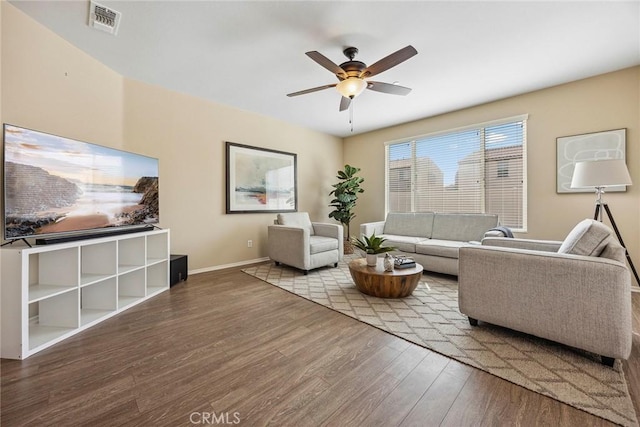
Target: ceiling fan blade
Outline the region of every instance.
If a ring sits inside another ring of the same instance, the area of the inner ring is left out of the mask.
[[[360,78],[371,77],[387,70],[403,62],[417,54],[419,52],[412,46],[410,45],[391,54],[368,67],[360,74]]]
[[[344,111],[348,109],[350,105],[351,101],[351,99],[343,96],[341,98],[339,111]]]
[[[347,76],[346,72],[339,66],[326,57],[320,53],[316,51],[305,52],[307,56],[308,56],[317,63],[338,76],[340,78],[345,79]]]
[[[390,94],[407,96],[412,90],[409,88],[393,84],[386,83],[373,81],[367,81],[368,85],[367,84],[367,89],[375,91]]]
[[[330,85],[319,86],[321,87],[316,87],[296,92],[288,94],[286,95],[289,97],[297,96],[314,92],[318,91],[337,86],[337,84],[328,84]]]

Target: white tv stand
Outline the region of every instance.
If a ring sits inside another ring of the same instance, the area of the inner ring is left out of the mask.
[[[169,269],[170,235],[169,230],[155,230],[139,233],[111,236],[79,241],[32,247],[4,247],[1,252],[1,336],[0,357],[12,359],[23,359],[123,311],[164,291],[169,289]]]

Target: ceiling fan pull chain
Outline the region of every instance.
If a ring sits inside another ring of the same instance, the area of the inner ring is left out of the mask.
[[[354,128],[353,125],[353,114],[354,104],[353,99],[351,103],[350,102],[349,115],[349,122],[351,126],[351,131],[352,133]]]

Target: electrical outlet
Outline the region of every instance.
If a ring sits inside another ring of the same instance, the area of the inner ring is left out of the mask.
[[[247,242],[247,246],[248,248],[252,248],[253,244],[253,241],[252,240],[248,240]]]

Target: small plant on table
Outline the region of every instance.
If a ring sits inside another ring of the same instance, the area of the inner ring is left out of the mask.
[[[381,246],[386,240],[386,238],[380,236],[376,236],[374,232],[370,237],[363,236],[362,239],[354,238],[353,241],[353,245],[357,248],[365,252],[367,260],[367,265],[374,266],[377,262],[377,255],[383,253],[390,252],[396,249],[394,246]]]

